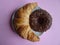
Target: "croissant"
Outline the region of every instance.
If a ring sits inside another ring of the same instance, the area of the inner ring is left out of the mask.
[[[45,11],[45,10],[37,8],[36,7],[38,7],[38,6],[36,2],[33,3],[29,3],[24,6],[18,9],[17,11],[15,12],[14,19],[13,19],[13,26],[14,26],[15,30],[19,34],[19,36],[21,36],[22,38],[32,41],[33,42],[39,41],[41,39],[39,38],[38,33],[39,33],[40,36],[40,33],[42,33],[48,29],[49,29],[52,23],[52,19],[51,16],[49,15],[50,14]],[[37,12],[35,14],[34,11],[35,11],[35,8],[38,9],[38,10],[36,10]],[[40,23],[38,24],[38,22]],[[38,11],[38,10],[40,10]],[[40,12],[38,13],[38,12]],[[36,15],[36,14],[38,14]],[[40,16],[40,15],[42,15]],[[44,16],[44,15],[46,15]],[[37,21],[37,20],[39,20]],[[35,24],[33,25],[33,24]],[[33,12],[33,13],[32,13]],[[46,13],[46,14],[45,13]],[[35,15],[35,16],[34,15]],[[49,15],[49,16],[48,15]],[[37,18],[38,17],[38,18]],[[33,27],[33,28],[32,28]]]
[[[37,3],[30,3],[26,5],[19,9],[16,13],[17,13],[15,17],[14,18],[14,27],[15,27],[18,34],[22,37],[31,41],[39,41],[39,37],[32,32],[31,30],[32,30],[29,25],[29,17],[32,11],[37,5]]]

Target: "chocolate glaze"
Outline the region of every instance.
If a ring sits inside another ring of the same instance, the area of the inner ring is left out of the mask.
[[[31,28],[35,31],[39,32],[43,32],[47,30],[51,27],[52,21],[51,15],[45,10],[41,9],[38,9],[33,12],[31,14],[29,18],[29,23]]]

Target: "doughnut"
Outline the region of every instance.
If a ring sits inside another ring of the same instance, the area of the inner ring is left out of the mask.
[[[37,9],[39,10],[35,10],[30,16],[30,23],[29,21],[30,25],[30,26],[34,31],[43,32],[47,30],[51,27],[52,21],[52,19],[50,15],[47,11],[42,9]]]
[[[30,41],[35,42],[40,40],[39,36],[42,34],[44,34],[42,33],[46,31],[51,27],[52,23],[52,18],[50,14],[45,10],[41,9],[41,8],[37,6],[39,5],[35,2],[31,3],[29,3],[23,6],[16,11],[12,17],[12,25],[15,31],[18,35],[24,39],[26,39]]]

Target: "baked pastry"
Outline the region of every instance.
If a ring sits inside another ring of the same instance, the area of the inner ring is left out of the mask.
[[[49,29],[52,23],[52,19],[50,15],[47,11],[44,10],[39,7],[38,6],[36,2],[34,3],[29,3],[22,7],[17,10],[14,15],[12,20],[12,24],[15,30],[19,35],[20,36],[25,39],[35,42],[35,41],[39,41],[40,38],[39,37],[43,32]]]

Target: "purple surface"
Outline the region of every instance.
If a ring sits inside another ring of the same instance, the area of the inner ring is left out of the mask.
[[[35,1],[31,0],[30,1],[26,0],[0,0],[0,45],[60,45],[60,5],[59,7],[60,3],[60,0],[33,0]],[[23,39],[17,35],[17,34],[13,32],[9,24],[9,22],[11,15],[13,11],[27,3],[29,2],[38,2],[39,6],[42,8],[46,10],[50,13],[53,18],[53,23],[50,29],[46,32],[40,37],[42,39],[38,42],[31,42],[24,39]]]

